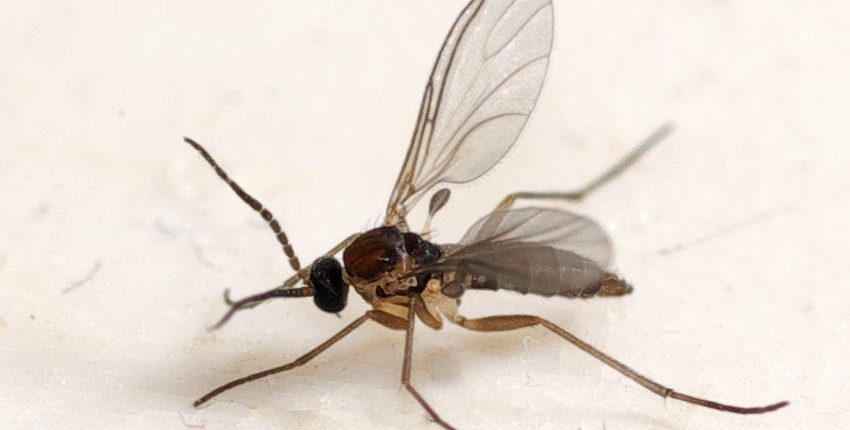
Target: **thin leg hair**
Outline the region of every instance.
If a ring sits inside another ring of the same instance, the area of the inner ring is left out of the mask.
[[[657,383],[583,341],[552,322],[536,316],[526,315],[507,315],[473,319],[467,319],[463,317],[456,317],[455,322],[469,330],[488,332],[513,330],[537,325],[541,325],[614,369],[642,386],[664,398],[671,398],[701,406],[722,411],[740,414],[758,414],[770,412],[787,406],[790,402],[784,401],[764,406],[754,407],[741,407],[721,403],[680,393],[670,388]]]

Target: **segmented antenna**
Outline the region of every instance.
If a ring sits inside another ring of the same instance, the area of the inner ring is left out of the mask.
[[[214,169],[217,175],[249,206],[255,211],[265,220],[276,235],[278,242],[280,243],[292,269],[298,272],[301,268],[300,262],[279,223],[271,212],[267,209],[256,199],[241,188],[237,183],[232,180],[213,158],[203,146],[188,137],[184,137],[184,141],[193,146]]]
[[[250,308],[255,304],[261,303],[266,300],[273,298],[295,298],[313,296],[316,291],[311,287],[302,287],[293,289],[281,289],[277,288],[261,293],[250,296],[235,302],[224,316],[213,326],[208,329],[208,331],[213,331],[220,328],[238,311],[244,308]]]

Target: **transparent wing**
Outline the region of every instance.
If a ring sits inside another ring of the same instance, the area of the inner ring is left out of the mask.
[[[443,44],[427,84],[407,156],[392,193],[387,211],[386,224],[403,223],[408,210],[431,188],[440,182],[459,183],[471,181],[485,173],[500,160],[516,140],[534,107],[546,73],[552,42],[552,6],[550,0],[472,0],[459,15]]]
[[[511,210],[494,211],[480,219],[470,227],[458,244],[467,248],[473,245],[487,244],[492,245],[502,245],[516,243],[532,243],[571,252],[593,261],[606,268],[610,265],[613,255],[611,242],[604,230],[595,222],[589,218],[559,209],[532,207],[525,207]]]
[[[602,281],[608,274],[607,270],[612,258],[612,248],[610,240],[600,226],[588,218],[561,210],[531,207],[512,210],[492,212],[475,223],[456,246],[449,246],[445,258],[425,268],[426,271],[443,272],[457,272],[462,275],[469,275],[476,279],[477,288],[503,289],[548,296],[586,297],[596,294],[602,286]]]

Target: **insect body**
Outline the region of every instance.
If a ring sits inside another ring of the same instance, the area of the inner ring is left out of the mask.
[[[430,220],[449,201],[449,190],[443,187],[431,195],[427,220],[421,234],[410,231],[406,218],[412,207],[439,184],[472,182],[493,167],[516,141],[534,107],[547,70],[552,40],[552,6],[550,0],[471,0],[461,12],[444,41],[426,86],[408,153],[390,198],[384,225],[362,233],[353,234],[303,269],[290,242],[272,213],[234,182],[199,143],[187,138],[232,190],[268,222],[296,274],[271,290],[230,303],[230,309],[213,328],[220,328],[237,312],[273,298],[311,297],[319,309],[336,314],[345,308],[352,287],[372,308],[326,341],[293,362],[232,381],[197,399],[195,407],[238,385],[303,365],[369,320],[406,333],[402,383],[438,425],[450,428],[410,383],[414,326],[417,320],[434,329],[441,329],[445,320],[471,330],[488,332],[543,326],[656,394],[719,410],[744,414],[769,412],[785,406],[786,402],[751,408],[727,405],[683,394],[648,379],[551,322],[533,315],[508,315],[469,319],[458,313],[459,299],[467,290],[508,290],[526,294],[579,298],[626,295],[633,287],[610,271],[613,247],[603,229],[591,219],[563,210],[538,207],[512,208],[518,199],[576,200],[615,177],[671,131],[664,126],[626,157],[587,186],[575,192],[521,192],[509,194],[496,209],[479,219],[456,244],[434,244],[430,239]],[[342,261],[335,259],[341,251]]]

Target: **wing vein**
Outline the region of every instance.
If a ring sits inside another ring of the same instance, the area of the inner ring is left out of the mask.
[[[501,160],[517,140],[535,105],[545,77],[552,45],[552,21],[551,0],[470,0],[455,20],[443,42],[426,84],[406,158],[390,198],[385,223],[407,230],[406,216],[416,203],[436,184],[469,182],[481,176]]]
[[[486,94],[465,117],[463,121],[455,130],[448,140],[449,144],[445,145],[443,149],[452,147],[451,143],[457,135],[466,125],[469,120],[480,108],[491,97],[510,80],[526,68],[543,59],[548,59],[548,55],[541,55],[543,56],[536,57],[523,64],[507,76],[488,92]],[[459,143],[456,147],[462,146]],[[463,142],[464,138],[459,141]],[[438,159],[440,154],[437,154]]]
[[[543,10],[550,4],[544,3],[529,16],[523,23],[503,45],[497,49],[494,53],[487,56],[484,60],[485,62],[502,52],[502,50],[513,42],[517,35],[521,33],[530,22]],[[505,15],[510,8],[509,6],[505,11],[501,17],[500,16],[499,23],[503,19]]]

